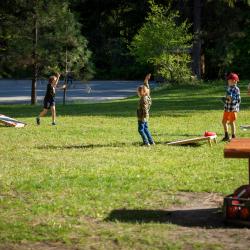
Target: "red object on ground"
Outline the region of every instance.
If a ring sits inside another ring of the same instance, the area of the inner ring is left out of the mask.
[[[239,211],[239,207],[237,206],[228,206],[227,209],[227,217],[231,219],[236,218],[238,215]]]
[[[214,136],[217,134],[214,132],[205,131],[204,135],[205,137]]]
[[[247,207],[243,207],[242,209],[241,207],[240,213],[240,217],[243,219],[248,219],[250,217],[250,213],[248,208]]]
[[[237,205],[241,203],[237,200],[233,200],[232,200],[232,205]],[[234,199],[235,199],[239,198],[237,196],[233,196]]]
[[[240,204],[241,203],[237,200],[232,200],[232,205],[229,205],[227,208],[227,217],[231,219],[232,219],[236,218],[239,214],[240,210],[240,207],[236,205]],[[233,196],[232,198],[237,199],[237,196]]]

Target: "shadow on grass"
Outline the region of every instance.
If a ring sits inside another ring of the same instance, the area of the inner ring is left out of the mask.
[[[131,210],[122,209],[118,210],[113,210],[105,220],[106,221],[117,221],[127,223],[169,223],[181,226],[188,227],[199,227],[208,229],[215,228],[225,228],[226,225],[223,219],[222,213],[220,208],[207,208],[203,209],[199,209],[177,210],[141,210],[137,209]]]
[[[53,149],[57,150],[72,149],[92,149],[99,148],[112,147],[114,148],[130,146],[130,144],[124,143],[111,143],[107,144],[88,144],[70,145],[46,145],[35,147],[38,149],[46,149],[48,150]],[[139,143],[137,143],[138,147],[139,145]],[[136,145],[136,143],[134,144]]]
[[[186,87],[183,89],[164,89],[152,93],[153,104],[151,110],[151,114],[156,117],[157,116],[182,117],[186,117],[190,115],[190,113],[198,111],[221,110],[223,113],[223,104],[218,96],[216,91],[212,88],[204,85],[205,86],[193,87]],[[71,103],[64,105],[60,104],[56,106],[59,116],[94,116],[127,117],[135,117],[138,103],[138,98],[132,97],[131,98],[119,100],[96,103]],[[42,109],[42,105],[37,106],[27,105],[0,105],[0,113],[13,117],[19,118],[26,117],[36,117]],[[241,109],[246,109],[249,105],[249,98],[245,98],[241,104]],[[221,95],[225,94],[223,87],[221,90]],[[204,96],[204,90],[206,92]]]
[[[204,143],[191,143],[181,144],[169,145],[167,144],[171,142],[170,141],[168,142],[162,143],[167,146],[178,147],[194,147],[194,148],[202,146]]]
[[[116,148],[120,148],[133,146],[136,147],[146,147],[140,142],[134,142],[130,143],[118,143],[98,144],[89,144],[69,145],[47,145],[39,146],[35,147],[38,149],[45,150],[61,150],[80,149],[86,149],[105,148],[109,148],[107,147]],[[159,142],[155,141],[156,145],[170,146],[179,147],[200,147],[201,145],[201,143],[192,143],[180,145],[167,145],[168,142]],[[155,146],[151,146],[152,149]]]
[[[65,105],[60,104],[56,106],[58,116],[93,116],[128,117],[136,117],[136,111],[138,104],[138,99],[134,100],[122,100],[118,102],[96,103],[69,104]],[[0,109],[2,114],[9,116],[14,118],[35,117],[41,112],[43,106],[19,105],[0,105]],[[170,107],[165,107],[167,106],[165,102],[162,102],[163,107],[159,107],[158,102],[159,101],[155,101],[153,106],[154,108],[151,113],[156,117],[162,115],[161,111],[158,113],[158,108],[166,113],[167,112],[166,116],[173,117],[185,117],[189,115],[181,109],[176,109],[177,112],[173,112],[174,109],[170,109]],[[47,117],[51,115],[49,110]]]
[[[92,103],[72,104],[62,105],[60,104],[56,106],[58,115],[61,116],[99,116],[122,117],[135,117],[138,103],[138,99],[130,99],[126,100],[116,101],[104,103]],[[188,100],[187,98],[178,100],[169,98],[153,100],[152,108],[150,113],[155,117],[163,115],[171,117],[186,117],[190,115],[190,113],[197,111],[210,110],[223,110],[223,105],[219,104],[212,98],[207,98],[205,101],[204,98],[194,98],[190,97]],[[1,105],[0,107],[1,113],[15,118],[30,117],[35,117],[39,114],[42,109],[42,106],[20,105]]]
[[[171,137],[175,136],[186,137],[192,137],[190,136],[195,137],[201,136],[203,135],[193,134],[186,134],[188,133],[182,134],[176,134],[162,133],[152,132],[152,134],[151,132],[152,136],[157,136],[155,137],[160,136],[167,136]]]

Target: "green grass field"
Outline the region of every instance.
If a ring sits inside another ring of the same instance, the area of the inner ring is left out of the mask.
[[[224,87],[222,82],[177,88],[169,87],[152,93],[153,104],[151,109],[150,128],[157,145],[150,148],[139,147],[141,140],[137,131],[137,122],[135,114],[138,99],[135,97],[122,100],[96,104],[69,104],[65,106],[57,105],[58,126],[51,126],[51,120],[49,116],[43,119],[40,127],[35,124],[35,118],[42,106],[16,105],[0,105],[0,113],[22,120],[28,124],[25,128],[19,129],[0,126],[0,245],[5,249],[13,244],[31,244],[39,242],[59,242],[66,249],[77,246],[81,249],[184,249],[188,242],[189,249],[222,249],[223,245],[200,241],[193,235],[185,236],[179,235],[178,240],[171,236],[171,232],[179,230],[178,225],[147,220],[147,215],[145,211],[145,222],[137,222],[136,217],[121,221],[118,217],[112,217],[114,211],[130,210],[153,211],[165,210],[174,205],[180,203],[177,192],[213,192],[225,195],[230,193],[237,187],[248,182],[247,160],[223,159],[223,150],[225,143],[220,142],[223,135],[221,120],[223,112],[223,105],[219,98],[224,95]],[[218,134],[218,144],[210,147],[205,142],[195,146],[168,146],[164,143],[178,139],[202,136],[205,130],[214,131]],[[237,137],[249,137],[249,132],[240,131],[239,125],[250,123],[250,101],[246,94],[246,82],[241,84],[242,102],[237,124]]]

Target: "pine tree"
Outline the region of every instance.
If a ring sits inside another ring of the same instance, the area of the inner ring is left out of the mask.
[[[90,61],[91,53],[87,47],[87,40],[81,34],[80,25],[75,18],[74,14],[70,11],[68,1],[50,0],[38,1],[40,0],[7,0],[10,8],[10,14],[6,13],[6,29],[9,28],[8,36],[11,37],[6,41],[8,52],[5,56],[14,55],[9,59],[13,64],[13,69],[21,69],[25,71],[28,76],[32,75],[32,80],[31,103],[36,104],[36,84],[38,76],[44,74],[47,76],[57,71],[63,72],[65,69],[65,63],[67,63],[67,67],[77,78],[85,78],[90,76],[93,72],[93,67]],[[65,62],[65,55],[67,51],[67,62]]]

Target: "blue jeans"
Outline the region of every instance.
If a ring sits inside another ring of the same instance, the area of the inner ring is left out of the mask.
[[[150,133],[148,128],[148,124],[147,122],[139,121],[138,122],[138,131],[140,134],[142,138],[144,144],[153,144],[154,142],[152,137]]]

